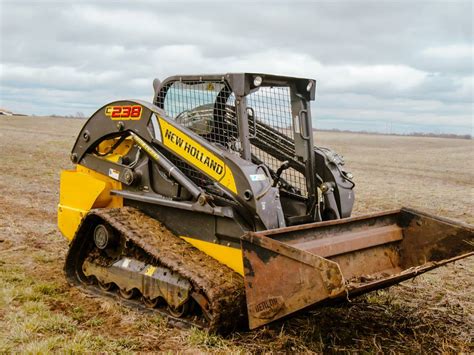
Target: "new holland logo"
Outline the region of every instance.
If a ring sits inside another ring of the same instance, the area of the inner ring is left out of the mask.
[[[159,118],[160,129],[163,137],[163,144],[192,165],[231,191],[236,193],[237,191],[232,172],[229,167],[226,166],[222,159],[187,135],[163,119]]]
[[[217,175],[222,175],[224,169],[223,165],[215,160],[211,157],[207,155],[197,147],[193,145],[189,142],[184,141],[183,139],[168,129],[167,129],[164,136],[167,139],[196,159],[203,164],[214,171]]]

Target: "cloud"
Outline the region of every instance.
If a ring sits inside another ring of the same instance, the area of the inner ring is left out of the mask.
[[[3,73],[1,81],[7,84],[25,87],[38,87],[71,90],[86,90],[91,87],[108,85],[113,84],[122,77],[122,72],[110,70],[96,73],[92,72],[88,72],[75,67],[53,66],[42,68],[28,66],[7,64],[0,64],[0,71]],[[34,84],[30,81],[34,78]]]
[[[154,77],[164,78],[170,75],[243,71],[276,73],[317,79],[317,99],[314,105],[314,117],[342,125],[357,121],[413,123],[445,130],[472,130],[473,75],[472,16],[472,2],[379,2],[368,1],[316,2],[207,2],[203,3],[135,1],[133,6],[124,1],[14,1],[4,0],[0,4],[0,90],[0,104],[13,110],[39,114],[84,112],[90,114],[109,100],[121,98],[152,99],[151,83]]]
[[[446,59],[453,60],[472,59],[474,54],[474,46],[465,44],[455,44],[451,45],[442,46],[434,47],[430,47],[426,48],[421,52],[426,56],[432,58]]]

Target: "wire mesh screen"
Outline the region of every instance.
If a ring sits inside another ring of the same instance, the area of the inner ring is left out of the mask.
[[[160,93],[157,100],[169,117],[174,119],[178,123],[190,129],[208,141],[219,145],[228,150],[240,153],[241,147],[239,140],[238,120],[236,116],[235,97],[230,88],[225,81],[202,81],[178,81],[168,84]],[[275,172],[286,158],[295,159],[294,136],[290,90],[288,87],[262,87],[247,96],[247,104],[249,116],[249,132],[251,136],[251,151],[257,161],[262,162]],[[294,187],[295,191],[303,196],[307,196],[305,176],[291,167],[282,173],[281,177],[289,184]],[[210,180],[201,173],[187,164],[174,157],[169,156],[170,160],[196,183],[202,187],[211,184]]]
[[[160,92],[157,101],[165,111],[168,117],[173,118],[176,122],[198,134],[208,141],[222,146],[228,150],[239,151],[238,134],[238,122],[235,115],[235,98],[228,85],[223,81],[203,81],[180,81],[172,82]],[[171,161],[200,187],[212,186],[212,181],[196,169],[173,155],[166,154]]]
[[[227,84],[223,81],[177,81],[170,84],[166,89],[161,91],[159,95],[158,101],[162,103],[163,108],[169,117],[173,118],[182,125],[192,130],[209,141],[223,146],[227,149],[238,150],[237,142],[238,138],[238,126],[235,117],[235,99],[233,94]]]
[[[250,133],[256,137],[251,140],[251,148],[252,154],[274,171],[278,169],[284,160],[285,155],[294,159],[295,154],[293,122],[290,89],[289,87],[262,87],[257,91],[250,94],[247,98],[247,105],[251,108],[250,112],[255,117],[256,121],[255,130],[253,127],[253,119],[251,119],[251,125]],[[305,175],[290,167],[282,173],[281,177],[288,183],[294,187],[297,192],[303,196],[307,195]]]
[[[251,93],[247,98],[247,102],[248,106],[252,107],[258,120],[260,122],[268,125],[282,134],[293,139],[292,114],[290,91],[289,87],[261,87],[258,91]]]

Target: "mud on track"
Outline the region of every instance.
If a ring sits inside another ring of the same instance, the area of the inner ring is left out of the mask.
[[[66,284],[62,270],[67,244],[56,228],[56,205],[58,201],[59,169],[72,167],[68,157],[76,136],[84,121],[58,118],[16,117],[0,117],[0,298],[0,352],[16,350],[44,351],[53,350],[93,351],[164,350],[176,349],[194,351],[198,350],[254,352],[275,351],[352,351],[357,350],[397,352],[473,352],[474,314],[474,261],[472,257],[387,289],[356,298],[345,304],[317,308],[308,313],[254,332],[234,334],[225,338],[211,335],[195,329],[185,330],[169,327],[162,318],[121,307],[119,303],[87,296]],[[406,205],[473,224],[474,220],[474,183],[473,140],[384,136],[344,133],[316,132],[315,137],[316,144],[331,147],[344,156],[357,181],[355,215]]]

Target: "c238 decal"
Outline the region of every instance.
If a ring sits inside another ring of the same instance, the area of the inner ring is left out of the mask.
[[[105,107],[105,115],[109,117],[113,120],[140,120],[142,113],[142,106],[138,105],[114,105]]]

